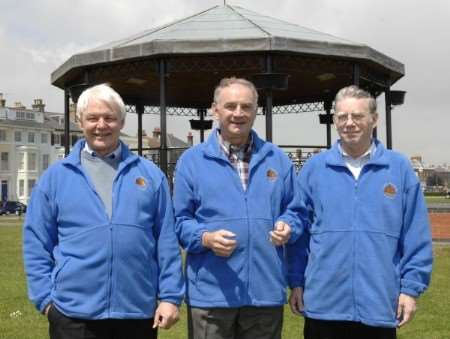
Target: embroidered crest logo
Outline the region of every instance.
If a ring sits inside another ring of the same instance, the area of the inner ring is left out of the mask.
[[[137,179],[136,177],[135,183],[139,188],[144,189],[147,187],[147,183],[145,179],[142,177],[138,177]]]
[[[397,189],[395,185],[391,183],[389,183],[384,186],[384,195],[389,198],[393,198],[395,197],[397,193]]]
[[[271,169],[269,169],[266,174],[266,175],[268,179],[268,180],[273,182],[277,180],[278,176],[278,174],[275,170]]]

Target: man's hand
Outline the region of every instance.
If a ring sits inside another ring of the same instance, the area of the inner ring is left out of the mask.
[[[398,299],[397,318],[400,322],[399,321],[398,327],[400,327],[412,320],[416,311],[416,300],[414,297],[401,293]]]
[[[202,244],[203,246],[211,249],[217,256],[228,257],[232,254],[237,245],[237,241],[235,239],[236,235],[230,231],[224,230],[219,230],[214,232],[204,232],[202,235]]]
[[[291,227],[286,223],[282,221],[277,221],[274,227],[274,230],[270,232],[270,238],[271,242],[277,246],[281,246],[285,244],[289,240],[291,233]]]
[[[289,298],[289,305],[291,309],[291,310],[294,314],[301,315],[301,311],[302,313],[304,309],[303,298],[303,288],[301,287],[296,287],[291,290],[291,292]]]
[[[162,301],[159,304],[155,312],[153,328],[160,327],[158,328],[168,329],[179,320],[179,313],[178,306],[171,303]]]
[[[49,311],[52,306],[51,302],[50,304],[47,305],[44,310],[44,315],[48,317],[48,315]]]

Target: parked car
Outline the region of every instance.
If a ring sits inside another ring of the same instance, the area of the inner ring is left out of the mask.
[[[27,206],[24,204],[20,202],[14,201],[3,201],[5,202],[0,202],[0,215],[7,214],[12,214],[21,215],[21,214],[26,212]]]

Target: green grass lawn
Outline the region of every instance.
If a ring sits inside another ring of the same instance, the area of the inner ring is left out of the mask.
[[[48,338],[46,318],[38,313],[27,299],[26,288],[21,251],[21,221],[18,217],[0,216],[0,257],[2,261],[0,272],[0,339],[39,339]],[[398,339],[450,339],[450,333],[450,246],[442,245],[435,245],[435,263],[431,287],[419,301],[418,312],[413,322],[399,330]],[[303,338],[301,331],[303,322],[301,318],[293,316],[286,306],[283,338]],[[167,331],[160,331],[159,338],[168,339],[181,339],[186,338],[186,317],[185,310],[183,307],[181,319],[173,328]]]
[[[441,203],[450,204],[450,199],[449,199],[444,196],[426,196],[425,199],[427,203]]]

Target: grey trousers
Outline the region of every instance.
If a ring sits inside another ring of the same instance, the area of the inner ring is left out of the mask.
[[[271,307],[251,307],[229,308],[197,308],[188,306],[188,339],[281,339],[282,326],[283,320],[283,306]]]

